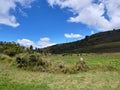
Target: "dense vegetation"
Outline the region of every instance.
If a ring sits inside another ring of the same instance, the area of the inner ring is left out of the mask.
[[[56,63],[45,58],[49,56],[49,53],[44,52],[46,51],[40,53],[40,51],[38,54],[38,49],[35,49],[35,51],[31,45],[29,48],[21,47],[20,45],[13,42],[1,42],[0,45],[0,60],[3,60],[7,57],[12,57],[10,58],[14,57],[15,61],[14,62],[16,66],[17,67],[25,70],[36,71],[46,72],[55,73],[76,73],[80,71],[87,71],[89,69],[87,65],[86,66],[85,62],[79,61],[73,66],[70,66],[63,62],[56,62]],[[7,59],[10,61],[13,61],[11,60]]]
[[[120,29],[116,30],[104,32],[97,33],[90,36],[86,36],[84,39],[77,41],[69,43],[60,44],[45,48],[42,50],[50,51],[48,52],[56,54],[65,53],[73,53],[88,52],[93,52],[97,53],[98,51],[98,53],[105,52],[120,52],[120,30],[118,30]]]
[[[80,71],[88,71],[89,69],[89,68],[84,61],[80,61],[78,60],[76,64],[72,66],[69,65],[63,61],[62,63],[62,61],[56,62],[52,61],[48,58],[46,57],[48,56],[43,57],[43,56],[37,53],[33,53],[35,54],[21,54],[16,57],[16,63],[18,68],[21,68],[25,70],[38,71],[44,72],[55,73],[65,73],[63,74],[70,73],[76,73]]]
[[[2,42],[1,40],[0,45],[0,53],[5,54],[9,56],[15,56],[17,54],[25,52],[24,51],[24,47],[22,47],[14,42]]]

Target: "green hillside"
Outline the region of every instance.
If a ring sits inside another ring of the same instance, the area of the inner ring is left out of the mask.
[[[15,56],[17,54],[22,53],[26,50],[23,49],[25,48],[19,45],[14,42],[6,42],[0,41],[0,54],[5,54],[9,56]]]
[[[86,36],[84,39],[73,42],[61,44],[59,44],[49,47],[42,49],[47,51],[48,51],[48,52],[56,54],[65,53],[76,53],[80,52],[78,53],[83,52],[99,52],[97,53],[102,52],[120,52],[120,29],[116,30],[115,30],[103,32],[97,33],[90,36]]]

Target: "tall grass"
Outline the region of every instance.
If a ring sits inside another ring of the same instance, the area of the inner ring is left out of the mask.
[[[8,61],[6,64],[6,59],[8,58],[9,60],[9,57],[8,57],[4,59],[0,59],[0,90],[120,90],[120,53],[113,53],[95,54],[91,53],[89,54],[83,54],[82,56],[84,59],[86,63],[90,68],[92,70],[90,70],[86,72],[79,72],[75,74],[71,74],[67,73],[68,74],[58,73],[54,73],[42,72],[40,71],[34,72],[30,70],[25,70],[17,68],[8,64]],[[77,63],[75,62],[79,62],[79,56],[78,56],[76,54],[64,56],[60,55],[54,55],[47,57],[44,58],[47,60],[47,58],[57,67],[61,67],[66,66],[66,67],[70,66],[71,67],[76,65]],[[14,63],[15,59],[13,58],[11,58],[13,61]],[[53,68],[55,67],[50,67]],[[22,54],[21,56],[23,56]],[[106,67],[107,65],[107,69]],[[111,67],[112,65],[112,69]],[[116,69],[118,70],[115,70]]]
[[[20,69],[14,68],[4,63],[0,63],[0,90],[87,90],[119,90],[120,88],[120,72],[112,71],[104,71],[106,72],[96,71],[81,72],[77,74],[60,74],[40,72],[25,71]]]
[[[86,63],[91,69],[96,69],[101,70],[105,71],[103,70],[109,70],[107,71],[112,70],[118,70],[119,72],[120,68],[120,53],[97,53],[99,54],[91,53],[83,53],[82,56]],[[79,61],[79,55],[75,54],[72,55],[72,56],[68,54],[69,55],[64,56],[60,55],[53,55],[50,57],[49,58],[55,62],[58,61],[63,61],[69,64],[69,65],[73,65],[77,62]]]
[[[27,70],[38,71],[44,72],[57,73],[66,73],[64,74],[69,73],[76,73],[80,71],[87,71],[89,69],[85,62],[81,61],[78,61],[75,65],[71,66],[66,63],[60,61],[55,63],[51,60],[51,61],[47,59],[41,57],[41,55],[37,54],[39,55],[33,54],[23,54],[25,55],[20,56],[22,55],[18,55],[16,58],[16,61],[17,67]]]
[[[12,61],[14,59],[9,56],[4,54],[0,54],[0,62],[2,62],[10,64]]]

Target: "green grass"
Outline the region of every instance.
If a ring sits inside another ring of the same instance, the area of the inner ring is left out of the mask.
[[[14,80],[14,82],[10,79],[4,78],[0,78],[0,90],[50,90],[50,88],[46,85],[48,84],[43,83],[39,85],[35,85],[34,83],[28,84],[22,83],[24,84],[18,83],[17,84]]]
[[[98,54],[94,54],[90,53],[92,54],[83,54],[83,57],[87,64],[92,68],[97,67],[97,69],[88,71],[89,72],[80,72],[76,74],[57,74],[41,72],[37,72],[27,71],[19,69],[14,66],[10,64],[8,64],[8,61],[6,62],[2,60],[0,62],[0,90],[120,90],[120,53],[114,53]],[[70,65],[72,65],[77,61],[79,61],[79,56],[78,56],[75,54],[71,56],[67,55],[69,56],[55,55],[49,56],[49,59],[54,61],[55,62],[59,61],[64,61]],[[119,70],[99,70],[99,68],[105,69],[104,68],[99,66],[102,65],[109,65],[118,69]]]
[[[82,56],[86,63],[91,67],[102,65],[109,65],[114,67],[120,69],[120,53],[102,53],[98,54],[91,53],[87,54],[82,54]],[[60,55],[54,55],[47,57],[51,60],[56,61],[63,61],[71,65],[75,64],[78,60],[79,62],[79,56],[76,54],[71,55],[73,56],[69,55],[64,56]]]

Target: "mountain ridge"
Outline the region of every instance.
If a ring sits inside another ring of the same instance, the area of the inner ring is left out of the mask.
[[[59,44],[55,45],[45,48],[41,49],[43,50],[46,50],[51,53],[55,54],[68,53],[73,53],[88,52],[96,52],[94,53],[101,52],[120,52],[120,29],[116,29],[118,30],[113,30],[104,32],[100,32],[92,35],[90,36],[86,36],[84,39],[68,43]]]

